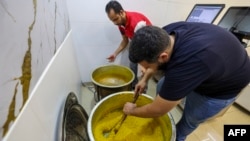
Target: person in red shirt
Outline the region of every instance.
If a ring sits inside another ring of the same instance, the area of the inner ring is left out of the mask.
[[[140,28],[148,25],[152,25],[150,21],[147,17],[142,14],[137,12],[133,12],[125,11],[119,2],[115,0],[112,0],[107,3],[105,10],[109,19],[116,25],[117,25],[122,36],[122,40],[120,44],[113,54],[110,55],[107,59],[111,62],[115,61],[115,60],[119,53],[123,51],[127,46],[129,42],[133,37],[135,32]],[[147,85],[147,84],[143,82],[147,82],[149,77],[146,75],[152,75],[150,70],[144,70],[142,79],[145,79],[142,81],[138,82],[137,76],[137,71],[138,67],[137,63],[134,63],[130,62],[130,67],[132,71],[133,71],[135,75],[135,79],[132,83],[132,87],[135,88],[135,85],[138,83],[137,90],[137,91],[141,92],[145,91],[145,89]]]

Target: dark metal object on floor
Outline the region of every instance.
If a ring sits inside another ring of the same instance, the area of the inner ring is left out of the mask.
[[[62,133],[62,141],[90,141],[88,135],[87,130],[87,126],[88,116],[86,112],[83,107],[79,104],[76,96],[72,91],[67,97],[65,103],[63,113]]]

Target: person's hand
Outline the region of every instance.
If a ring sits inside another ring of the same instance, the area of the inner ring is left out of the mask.
[[[123,112],[127,115],[131,115],[131,114],[136,107],[136,104],[129,102],[125,103],[125,104],[123,108]]]
[[[136,85],[134,91],[136,93],[142,94],[144,91],[147,85],[147,82],[146,82],[142,80],[140,80]]]
[[[110,55],[107,59],[110,61],[108,62],[114,62],[116,58],[115,54]]]

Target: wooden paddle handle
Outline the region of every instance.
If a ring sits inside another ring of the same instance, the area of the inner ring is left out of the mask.
[[[136,93],[132,102],[132,103],[136,103],[137,100],[140,94],[138,93]]]

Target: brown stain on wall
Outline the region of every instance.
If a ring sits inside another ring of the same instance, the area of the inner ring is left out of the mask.
[[[14,95],[13,95],[11,103],[9,106],[9,111],[7,119],[4,125],[3,126],[3,130],[4,128],[3,132],[3,136],[7,133],[9,125],[13,120],[14,119],[16,118],[15,114],[15,110],[16,104],[15,105],[16,101],[15,103],[16,100],[17,88],[19,84],[19,82],[18,82],[15,87]]]
[[[22,76],[18,79],[21,81],[22,89],[23,100],[22,107],[20,108],[20,112],[21,111],[24,105],[27,100],[29,95],[30,81],[32,77],[31,60],[32,60],[31,49],[30,51],[31,47],[31,42],[32,44],[30,37],[29,37],[28,41],[29,47],[30,48],[26,51],[24,59],[22,66]]]
[[[32,76],[32,67],[31,63],[32,59],[31,49],[32,45],[31,33],[35,24],[36,17],[37,11],[37,0],[33,0],[34,16],[33,22],[31,24],[28,29],[28,48],[25,54],[23,61],[22,68],[21,66],[22,72],[22,76],[18,78],[13,79],[15,80],[19,80],[21,82],[22,88],[22,93],[23,101],[20,110],[21,111],[27,100],[29,95],[30,83]],[[17,89],[19,83],[17,83],[15,89],[14,95],[12,99],[11,103],[9,107],[9,111],[7,119],[4,124],[3,127],[4,133],[3,131],[3,135],[4,137],[9,128],[10,123],[16,119],[15,112],[14,114],[16,107],[15,105],[16,101],[16,97],[15,99],[18,90]]]

